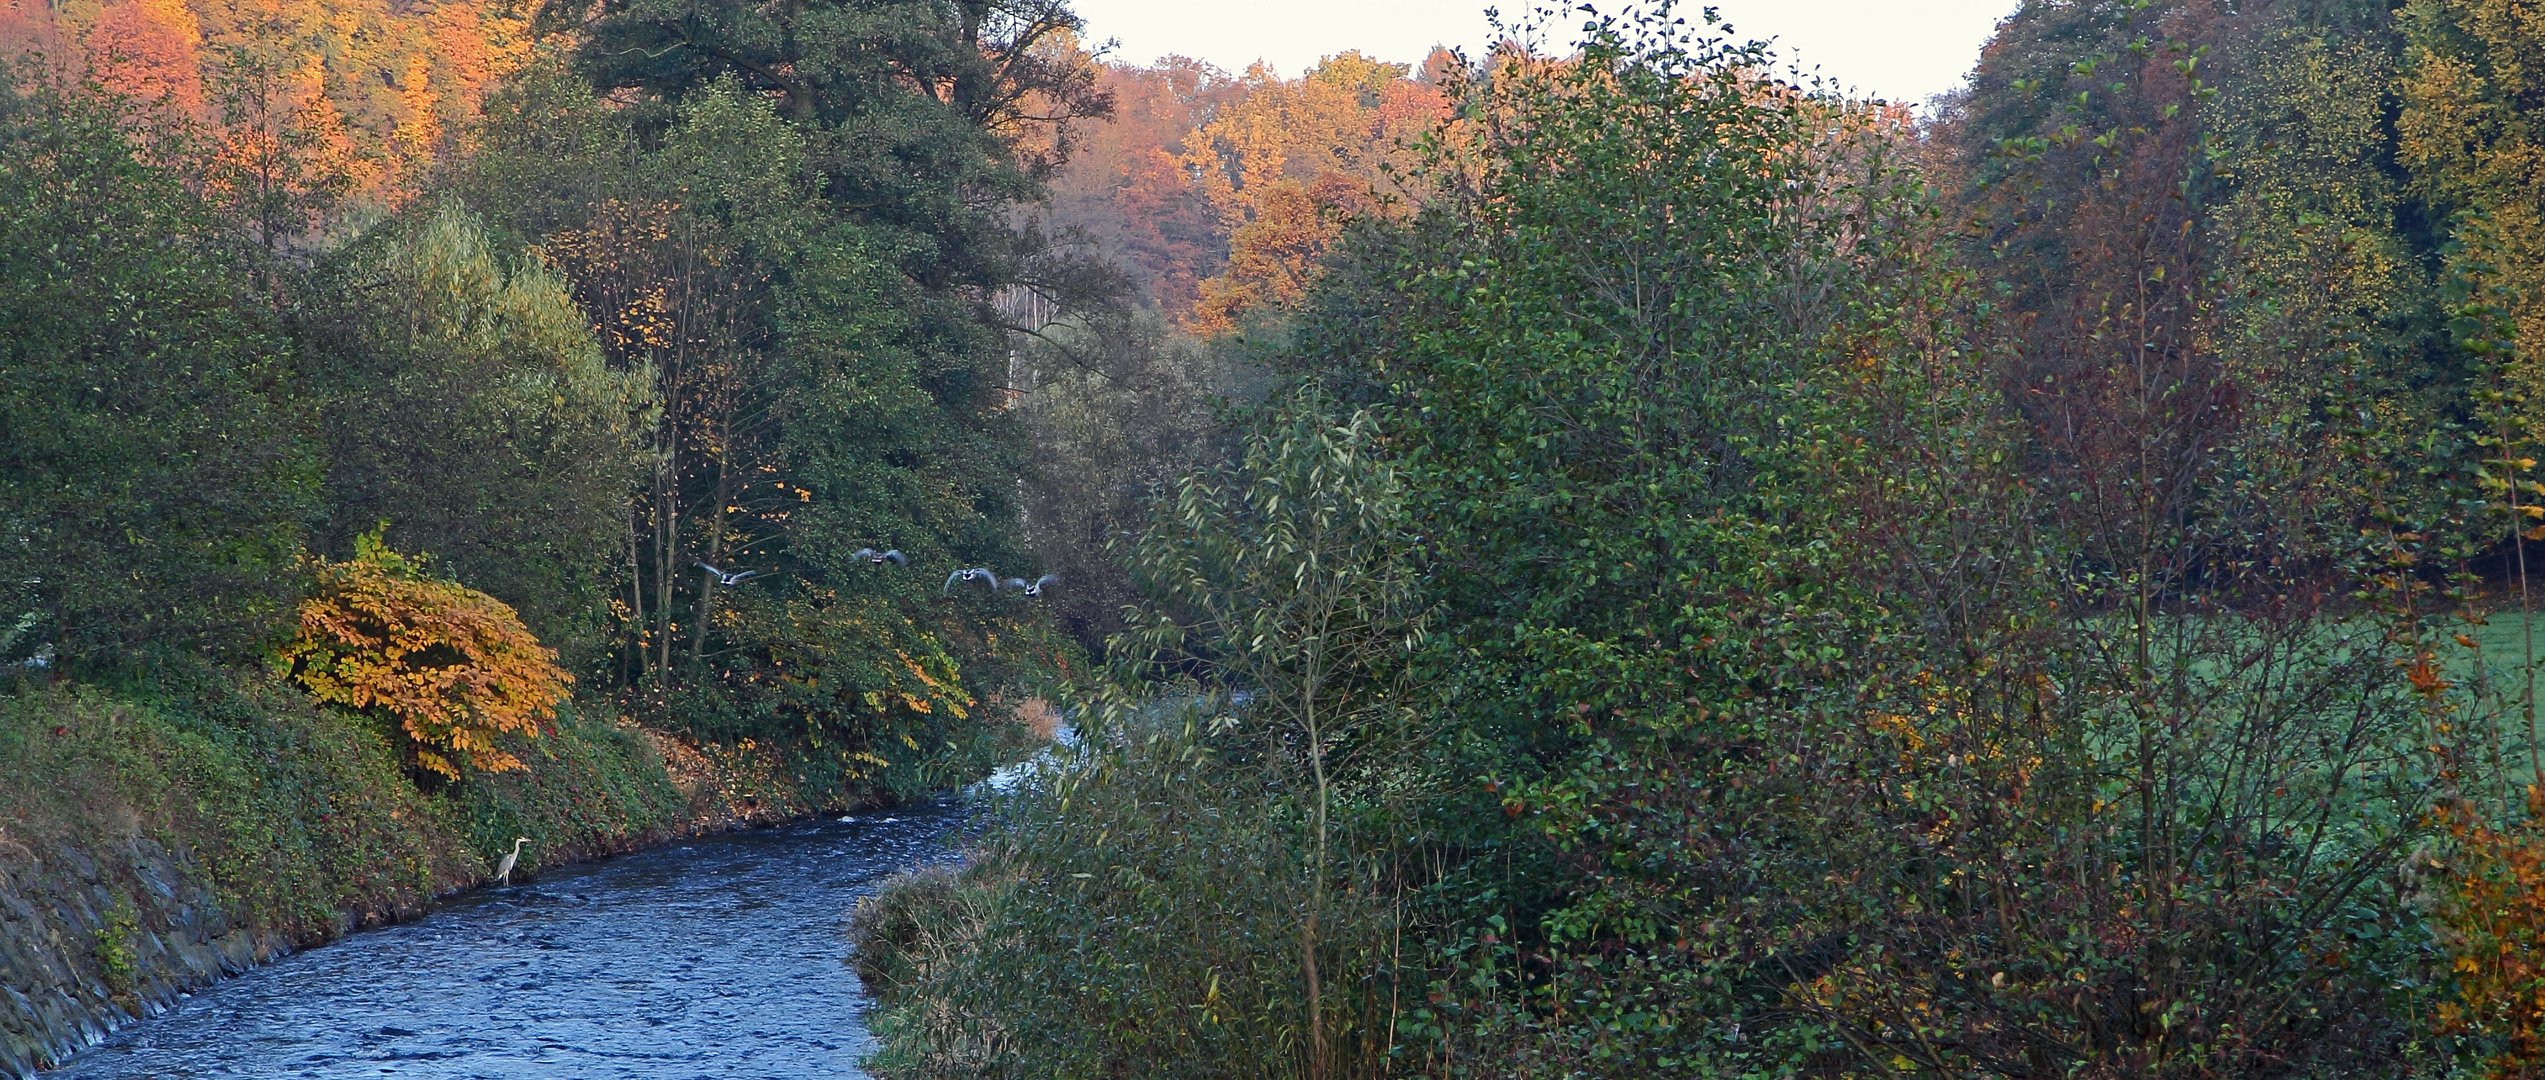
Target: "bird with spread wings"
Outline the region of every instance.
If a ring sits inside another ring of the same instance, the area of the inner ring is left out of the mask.
[[[755,570],[729,571],[721,569],[703,561],[699,561],[695,564],[706,570],[717,579],[721,585],[732,586],[752,578],[765,575],[768,571]]]

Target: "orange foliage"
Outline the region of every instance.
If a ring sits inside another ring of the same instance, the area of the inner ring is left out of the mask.
[[[52,55],[58,47],[57,25],[49,3],[44,0],[0,0],[0,60],[17,61],[29,54]]]
[[[2478,1036],[2497,1041],[2500,1049],[2485,1062],[2486,1075],[2503,1078],[2535,1076],[2545,1065],[2545,836],[2537,826],[2545,820],[2545,789],[2531,784],[2527,790],[2529,825],[2502,831],[2486,824],[2472,808],[2460,804],[2440,810],[2443,825],[2458,844],[2460,864],[2444,912],[2444,935],[2450,950],[2458,997],[2437,1007],[2443,1034]]]
[[[1328,174],[1310,188],[1285,178],[1264,186],[1256,201],[1252,218],[1234,229],[1230,237],[1230,257],[1225,273],[1198,284],[1199,297],[1187,322],[1197,332],[1215,333],[1233,329],[1239,315],[1254,308],[1286,308],[1299,303],[1315,280],[1318,261],[1341,234],[1350,218],[1372,207],[1365,189],[1344,178]]]
[[[1104,67],[1098,81],[1116,103],[1112,119],[1077,133],[1068,163],[1053,178],[1054,220],[1083,230],[1132,270],[1162,309],[1203,333],[1226,330],[1250,308],[1291,304],[1313,279],[1317,263],[1350,216],[1384,211],[1415,158],[1410,145],[1451,116],[1445,82],[1460,72],[1454,57],[1437,49],[1417,75],[1405,65],[1382,63],[1354,51],[1334,56],[1300,78],[1287,79],[1261,63],[1236,78],[1188,58],[1169,57],[1150,67]]]
[[[1051,178],[1051,211],[1053,224],[1082,233],[1131,272],[1161,309],[1179,315],[1193,303],[1198,281],[1217,272],[1224,257],[1225,229],[1178,162],[1188,136],[1235,97],[1238,87],[1226,74],[1197,61],[1170,56],[1149,67],[1100,66],[1098,86],[1116,102],[1111,118],[1077,129],[1068,160]]]
[[[420,177],[440,147],[443,126],[436,112],[437,96],[429,56],[419,53],[409,57],[398,83],[398,117],[393,128],[390,149],[402,175],[410,184]]]
[[[48,4],[43,0],[0,0],[0,56],[57,49],[62,41],[109,90],[205,123],[240,156],[255,156],[260,142],[291,142],[293,154],[325,153],[332,160],[327,170],[356,206],[389,207],[411,196],[431,167],[478,115],[486,94],[531,57],[530,5],[464,0],[418,5],[396,0],[106,0],[102,3]],[[286,121],[302,126],[281,135],[274,128]]]
[[[85,40],[97,76],[143,103],[163,107],[176,115],[199,119],[207,115],[201,71],[201,31],[196,19],[181,0],[127,0],[104,8]]]
[[[555,664],[555,653],[537,641],[510,607],[480,592],[425,576],[422,561],[389,550],[377,531],[358,540],[353,561],[315,563],[320,593],[301,604],[299,632],[277,661],[318,700],[395,719],[409,740],[415,764],[454,780],[465,769],[508,772],[525,766],[496,743],[505,734],[532,736],[568,696],[572,677]]]
[[[1226,331],[1246,309],[1294,303],[1314,278],[1316,265],[1351,216],[1383,210],[1414,162],[1412,143],[1450,115],[1449,99],[1440,87],[1411,78],[1407,68],[1351,52],[1330,58],[1298,80],[1282,80],[1259,63],[1241,83],[1247,92],[1186,139],[1187,150],[1179,162],[1229,230],[1230,260],[1223,274],[1201,284],[1189,327],[1205,333]]]

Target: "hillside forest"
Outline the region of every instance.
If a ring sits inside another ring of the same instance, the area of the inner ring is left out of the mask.
[[[243,917],[304,937],[399,914],[474,880],[517,834],[538,861],[636,846],[719,816],[758,820],[941,792],[1074,729],[1031,780],[979,807],[961,865],[914,872],[857,908],[853,930],[885,1077],[2528,1077],[2545,1073],[2545,772],[2527,548],[2545,521],[2545,17],[2527,0],[2022,0],[1955,93],[1913,108],[1805,74],[1701,9],[1660,3],[1515,12],[1492,49],[1384,59],[1344,50],[1303,72],[1123,61],[1061,0],[0,0],[0,855],[130,835],[190,850]]]

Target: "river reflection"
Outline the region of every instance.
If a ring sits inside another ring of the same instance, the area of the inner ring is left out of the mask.
[[[207,989],[159,1017],[131,1025],[46,1078],[197,1077],[780,1078],[861,1076],[856,1062],[872,1047],[863,1020],[867,1003],[845,958],[845,923],[853,900],[899,869],[946,859],[961,813],[950,804],[703,839],[550,873],[526,884],[474,894],[413,923],[355,935]]]

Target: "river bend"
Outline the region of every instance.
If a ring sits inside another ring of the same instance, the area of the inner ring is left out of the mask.
[[[81,1080],[134,1077],[709,1078],[724,1080],[853,1077],[872,1042],[863,1024],[867,1002],[846,959],[845,923],[854,900],[900,869],[952,858],[952,834],[962,821],[958,803],[948,803],[774,829],[702,838],[583,866],[559,868],[523,885],[479,891],[412,923],[352,935],[199,992],[158,1017],[135,1023],[45,1077]]]

